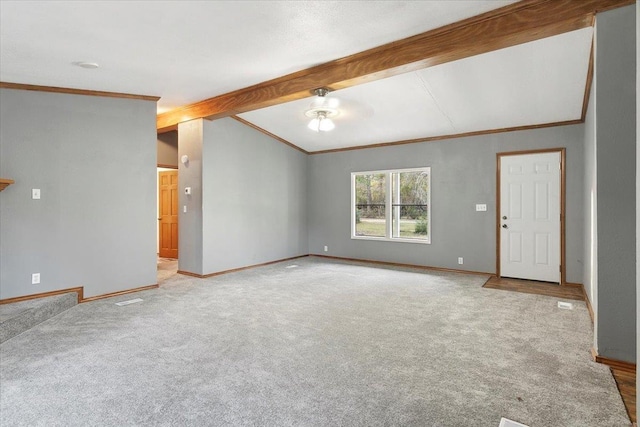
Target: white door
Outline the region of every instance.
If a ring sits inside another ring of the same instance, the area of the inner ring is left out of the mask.
[[[560,152],[500,156],[500,276],[552,282],[560,283]]]

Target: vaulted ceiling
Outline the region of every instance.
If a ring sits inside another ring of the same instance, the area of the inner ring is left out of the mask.
[[[574,121],[581,119],[588,72],[593,29],[589,27],[548,38],[351,87],[330,93],[327,98],[335,98],[341,112],[334,120],[336,127],[332,132],[312,132],[306,126],[310,119],[304,115],[312,99],[307,98],[252,111],[238,115],[243,119],[310,152],[420,139],[482,131]]]
[[[172,129],[179,122],[197,117],[214,118],[232,116],[309,152],[313,152],[487,131],[581,120],[589,81],[593,12],[627,4],[630,0],[527,0],[517,3],[513,1],[302,1],[130,2],[88,1],[0,1],[0,82],[9,83],[158,96],[158,129]],[[335,130],[326,133],[309,131],[304,113],[312,100],[311,91],[319,86],[334,89],[328,96],[340,103]],[[100,68],[89,70],[72,65],[80,61],[97,62]]]

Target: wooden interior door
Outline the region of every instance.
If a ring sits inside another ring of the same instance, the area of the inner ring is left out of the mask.
[[[168,171],[159,172],[159,213],[158,217],[159,221],[159,256],[167,258],[178,258],[178,170]]]

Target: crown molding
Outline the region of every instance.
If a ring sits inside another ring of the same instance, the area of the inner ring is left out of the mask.
[[[161,97],[142,95],[121,93],[68,88],[35,85],[6,82],[0,82],[0,88],[33,91],[58,93],[80,95],[89,96],[134,99],[157,102]]]

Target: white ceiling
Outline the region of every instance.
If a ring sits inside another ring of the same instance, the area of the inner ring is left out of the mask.
[[[470,132],[558,122],[580,119],[587,76],[593,31],[591,27],[560,35],[369,83],[333,92],[327,96],[340,101],[340,115],[334,119],[337,128],[330,132],[312,132],[306,126],[309,120],[304,114],[312,102],[312,97],[241,114],[240,117],[310,152],[316,151]]]
[[[245,87],[426,31],[504,6],[515,1],[198,1],[2,1],[0,5],[0,81],[8,82],[160,96],[158,106],[160,112]],[[101,66],[96,71],[71,66],[75,61],[97,62]]]
[[[157,111],[161,112],[258,83],[475,16],[516,1],[110,1],[0,1],[0,81],[6,82],[160,96]],[[306,150],[315,151],[477,131],[580,119],[592,36],[592,28],[577,31],[330,93],[342,103],[334,132],[316,134],[306,128],[309,119],[303,115],[313,98],[300,100],[242,114],[242,118]],[[77,61],[98,62],[101,67],[93,71],[71,65]]]

